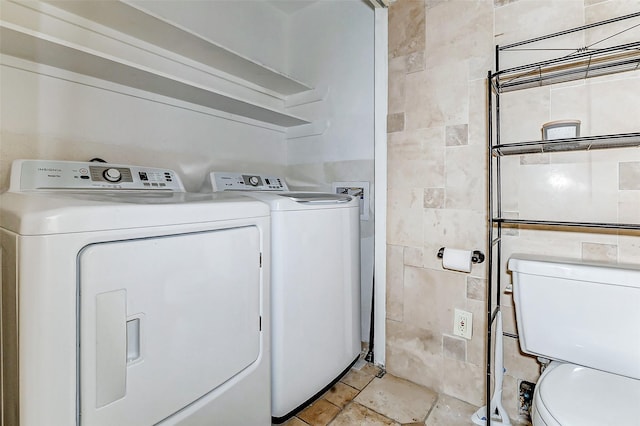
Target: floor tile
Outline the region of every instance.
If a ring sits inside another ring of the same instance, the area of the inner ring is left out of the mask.
[[[309,425],[296,417],[292,417],[292,418],[282,424],[282,426],[307,426]]]
[[[361,426],[399,426],[399,423],[385,417],[359,404],[352,402],[344,408],[340,414],[331,422],[329,426],[352,426],[356,425]]]
[[[383,378],[376,378],[356,397],[354,401],[390,418],[401,423],[423,422],[437,398],[437,393],[431,390],[402,379],[397,378],[387,373]]]
[[[344,408],[359,392],[359,390],[340,382],[338,382],[330,389],[324,394],[322,398],[328,401],[341,408]]]
[[[297,417],[312,426],[325,426],[342,410],[337,406],[323,399],[319,399],[312,404],[297,415]]]
[[[357,370],[351,369],[340,381],[356,389],[361,390],[371,382],[375,376],[375,373],[371,372],[365,366],[362,370]]]
[[[470,417],[476,412],[477,407],[465,402],[449,396],[440,394],[436,404],[425,423],[426,426],[466,426],[471,424]]]
[[[380,367],[378,367],[370,363],[366,363],[359,371],[368,374],[376,375],[381,371]]]

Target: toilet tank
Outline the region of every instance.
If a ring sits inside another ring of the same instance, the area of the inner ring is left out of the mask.
[[[520,345],[523,352],[546,358],[573,363],[634,378],[640,380],[640,266],[599,264],[542,256],[515,254],[509,260],[508,266],[513,275],[513,292]]]

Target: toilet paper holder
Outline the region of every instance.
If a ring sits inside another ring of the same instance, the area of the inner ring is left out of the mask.
[[[480,251],[475,249],[472,253],[472,255],[471,259],[473,263],[483,263],[485,259],[485,255]],[[445,247],[441,247],[438,252],[437,255],[438,258],[442,259],[444,255]]]

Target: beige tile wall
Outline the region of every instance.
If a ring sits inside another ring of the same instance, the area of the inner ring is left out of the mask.
[[[389,65],[387,347],[387,371],[479,406],[484,404],[484,382],[486,319],[486,264],[474,265],[470,275],[443,270],[436,254],[440,246],[486,250],[487,203],[486,198],[486,74],[494,65],[494,46],[634,12],[640,9],[640,0],[552,0],[397,0],[389,9]],[[640,222],[640,149],[614,151],[509,157],[503,161],[503,207],[506,216],[539,219]],[[634,73],[513,93],[502,97],[502,142],[539,139],[541,124],[552,120],[579,119],[582,123],[582,135],[639,132],[640,71]],[[505,232],[503,263],[513,252],[546,253],[600,261],[640,263],[640,233],[556,231],[509,228]],[[505,338],[505,405],[512,418],[518,418],[517,381],[538,379],[538,366],[534,358],[521,354],[516,340]],[[456,307],[474,313],[473,337],[470,341],[453,335],[453,311]],[[581,46],[603,38],[607,33],[599,29],[554,43],[552,47]],[[516,332],[515,318],[510,295],[504,295],[505,331]],[[539,52],[529,52],[503,62],[507,65],[538,59]],[[637,29],[605,43],[613,44],[639,38]],[[510,276],[503,274],[503,282],[510,282]]]

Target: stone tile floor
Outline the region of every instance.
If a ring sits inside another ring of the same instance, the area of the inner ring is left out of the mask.
[[[361,368],[354,367],[341,380],[322,396],[282,425],[285,426],[398,426],[402,425],[409,426],[452,426],[473,425],[469,418],[477,410],[475,406],[448,396],[437,393],[431,390],[388,374],[378,377],[379,368],[367,363]]]

